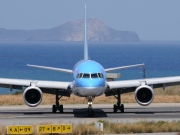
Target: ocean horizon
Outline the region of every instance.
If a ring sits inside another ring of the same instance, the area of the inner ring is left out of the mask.
[[[18,41],[16,42],[12,41],[8,42],[2,41],[0,43],[0,78],[11,78],[24,79],[43,80],[66,81],[72,81],[72,75],[64,73],[28,67],[27,68],[27,64],[31,64],[38,65],[62,68],[72,69],[73,67],[78,61],[83,59],[83,42],[63,42],[49,41],[45,42],[25,41]],[[138,64],[144,63],[146,68],[146,77],[149,78],[159,77],[176,76],[180,76],[180,41],[144,41],[140,42],[104,43],[89,43],[89,53],[90,59],[98,62],[105,68],[109,68],[129,65]],[[121,73],[121,78],[117,80],[140,79],[143,77],[142,69],[139,67],[129,69],[121,70],[117,70],[116,73]],[[9,90],[2,88],[4,89],[0,89],[0,94],[9,93]]]

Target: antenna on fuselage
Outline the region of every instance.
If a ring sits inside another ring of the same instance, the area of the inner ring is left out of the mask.
[[[85,15],[84,26],[85,24],[84,29],[84,60],[88,60],[89,58],[88,54],[88,50],[87,37],[87,28],[86,15],[86,3],[85,5]]]

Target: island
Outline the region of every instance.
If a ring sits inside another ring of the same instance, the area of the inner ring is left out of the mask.
[[[19,29],[17,30],[12,30],[8,29],[0,28],[0,41],[60,41],[75,42],[79,42],[84,40],[84,20],[82,19],[78,19],[80,20],[76,20],[68,22],[53,28],[49,29],[26,30]],[[122,31],[116,30],[107,25],[103,22],[95,18],[90,18],[88,19],[87,20],[87,29],[88,41],[93,42],[138,42],[141,40],[140,39],[136,32],[126,31]]]

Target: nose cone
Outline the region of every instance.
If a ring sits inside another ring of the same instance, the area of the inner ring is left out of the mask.
[[[101,95],[104,91],[105,89],[105,81],[102,79],[87,79],[89,80],[85,79],[79,79],[76,83],[77,90],[78,90],[80,95],[83,96],[97,96]]]
[[[79,87],[103,87],[105,85],[105,81],[102,79],[80,79],[76,82],[78,88]]]

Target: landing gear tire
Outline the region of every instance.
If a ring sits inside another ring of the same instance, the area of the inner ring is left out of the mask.
[[[63,105],[61,105],[58,107],[55,105],[53,105],[52,108],[52,112],[55,113],[56,113],[58,109],[60,112],[61,113],[63,113]]]
[[[117,113],[117,105],[114,104],[114,108],[113,109],[114,113]]]
[[[56,113],[57,109],[56,105],[53,105],[52,108],[52,112],[55,113]]]
[[[63,105],[60,105],[59,108],[59,110],[62,114],[63,112]]]
[[[120,112],[121,110],[121,113],[124,113],[124,105],[122,103],[121,106],[115,105],[114,103],[114,108],[113,109],[114,113],[117,113],[119,109]]]
[[[124,105],[122,103],[120,107],[121,113],[124,113]]]

